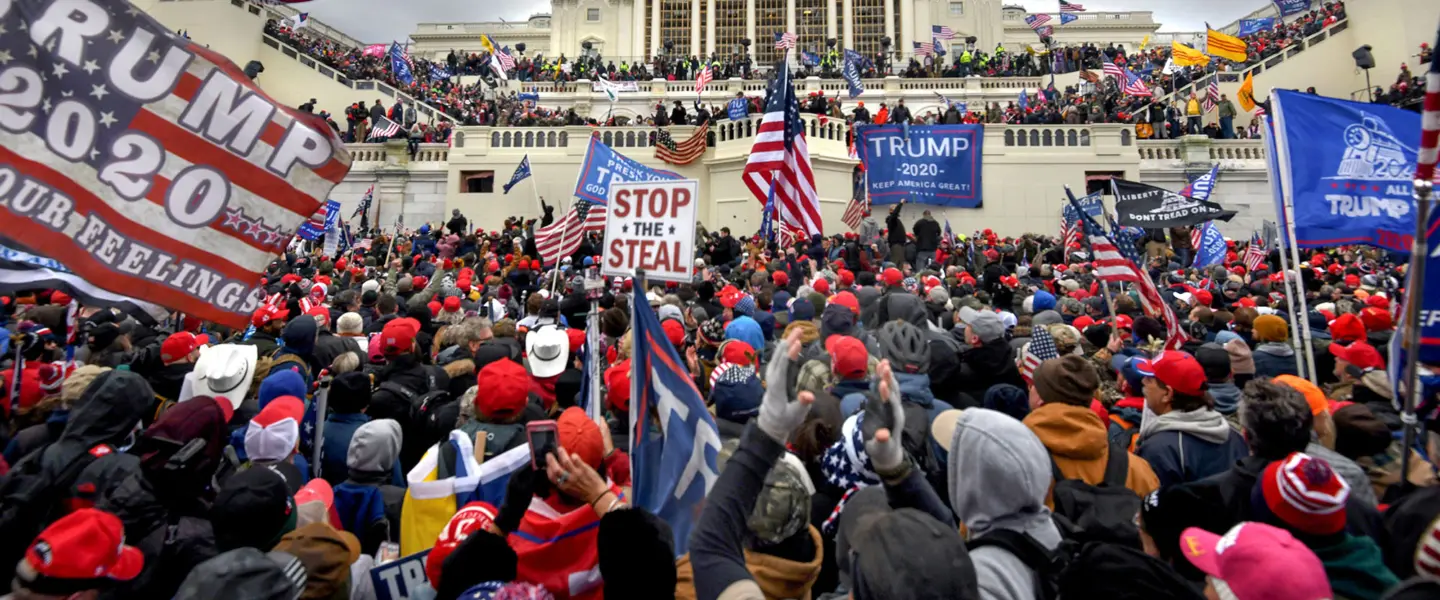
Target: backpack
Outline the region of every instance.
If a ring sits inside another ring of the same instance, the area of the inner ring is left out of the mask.
[[[1003,549],[1025,564],[1036,575],[1036,600],[1057,600],[1060,596],[1060,586],[1061,576],[1068,562],[1069,555],[1067,551],[1073,544],[1067,541],[1054,551],[1046,549],[1028,534],[1012,530],[998,529],[976,539],[966,542],[967,551],[972,552],[983,547],[997,547]]]
[[[497,455],[523,444],[528,443],[527,433],[524,424],[517,423],[505,424],[498,424],[479,422],[474,422],[474,429],[485,434],[486,438],[484,457],[487,461]]]
[[[387,390],[405,399],[410,405],[410,423],[424,423],[427,419],[428,414],[441,405],[450,401],[450,394],[444,390],[433,390],[423,394],[419,394],[396,382],[387,381],[380,384],[377,389]]]
[[[53,478],[47,475],[42,465],[45,451],[56,446],[52,444],[34,452],[16,465],[4,478],[0,478],[0,540],[5,540],[0,546],[0,580],[11,580],[18,562],[23,556],[30,543],[48,526],[67,512],[65,500],[73,482],[85,468],[95,460],[116,452],[109,444],[100,444],[79,455],[63,468]]]
[[[1142,500],[1125,485],[1128,474],[1129,455],[1124,447],[1112,444],[1109,449],[1104,479],[1099,485],[1092,485],[1080,479],[1067,479],[1051,458],[1054,481],[1053,495],[1054,515],[1058,526],[1065,537],[1080,542],[1104,542],[1139,548],[1140,542],[1136,519],[1141,507]]]

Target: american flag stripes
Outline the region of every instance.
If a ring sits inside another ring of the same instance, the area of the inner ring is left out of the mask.
[[[1422,113],[1422,132],[1417,161],[1416,179],[1434,181],[1437,162],[1440,157],[1440,56],[1435,56],[1430,63],[1430,69],[1426,76],[1427,81]],[[1437,48],[1440,48],[1440,33],[1437,33]]]
[[[868,200],[853,198],[848,203],[845,211],[842,217],[842,221],[853,230],[858,231],[862,223],[864,217],[864,213],[868,208]]]
[[[699,71],[697,75],[695,90],[697,94],[701,94],[709,82],[713,81],[713,74],[711,68],[707,66]]]
[[[955,39],[956,35],[955,31],[950,26],[934,25],[932,28],[932,37],[948,41]]]
[[[1066,0],[1059,0],[1059,8],[1061,13],[1085,12],[1086,8],[1082,5],[1078,3],[1067,2]]]
[[[1048,330],[1046,326],[1036,326],[1032,328],[1031,340],[1026,346],[1018,365],[1020,373],[1027,385],[1032,382],[1035,370],[1045,361],[1059,357],[1058,348]]]
[[[655,146],[655,157],[668,163],[679,165],[685,165],[693,162],[704,155],[707,147],[708,121],[699,126],[687,140],[678,143],[673,140],[668,130],[662,129],[658,131]]]
[[[745,182],[758,202],[765,203],[772,175],[778,171],[777,202],[780,214],[780,223],[803,231],[806,236],[823,232],[823,224],[811,161],[787,56],[776,68],[778,73],[768,87],[764,114],[743,174]]]
[[[1260,236],[1259,232],[1255,232],[1243,258],[1243,263],[1248,273],[1252,272],[1256,269],[1264,262],[1266,255],[1264,243]]]
[[[779,32],[775,33],[775,49],[790,49],[795,47],[797,39],[795,34],[789,31],[781,33]]]
[[[350,168],[344,146],[324,124],[269,97],[226,57],[166,30],[128,2],[117,0],[84,1],[86,22],[100,27],[32,43],[43,23],[54,24],[45,3],[14,3],[0,18],[0,56],[5,58],[4,72],[25,87],[6,101],[7,125],[0,129],[0,179],[25,182],[28,201],[0,202],[0,234],[22,248],[38,248],[96,286],[232,327],[244,327],[256,304],[255,283],[303,220],[312,215]]]
[[[1218,76],[1214,76],[1207,87],[1206,97],[1203,102],[1203,109],[1205,113],[1213,112],[1218,106],[1220,99],[1220,90],[1218,82]]]
[[[1108,60],[1104,60],[1102,63],[1103,71],[1104,75],[1115,77],[1118,85],[1123,85],[1127,82],[1126,71]]]
[[[383,141],[398,134],[401,129],[401,125],[385,117],[381,117],[374,125],[368,137],[367,141],[374,140]]]
[[[1143,97],[1153,97],[1153,93],[1139,76],[1129,71],[1125,71],[1125,75],[1127,79],[1123,88],[1124,93],[1132,96]]]
[[[923,43],[919,42],[913,42],[914,54],[916,56],[935,56],[935,50],[933,42],[927,42]]]
[[[535,230],[536,249],[546,264],[558,264],[563,257],[572,255],[579,247],[586,235],[594,233],[603,233],[607,208],[602,205],[594,205],[584,201],[577,201],[560,219],[545,227]]]
[[[515,70],[516,63],[513,57],[508,53],[508,49],[501,49],[495,53],[500,65],[507,71]]]
[[[1090,248],[1096,277],[1107,283],[1127,283],[1135,285],[1140,292],[1140,302],[1147,315],[1164,322],[1167,332],[1166,349],[1178,349],[1188,338],[1172,308],[1164,302],[1154,282],[1135,260],[1129,258],[1101,227],[1098,223],[1082,210],[1072,195],[1070,200],[1080,217],[1083,234]]]
[[[1033,14],[1026,17],[1025,21],[1032,30],[1038,31],[1052,20],[1052,16],[1042,13],[1040,14]]]

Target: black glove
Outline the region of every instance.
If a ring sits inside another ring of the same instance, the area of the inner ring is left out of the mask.
[[[504,501],[498,512],[495,524],[501,531],[508,534],[518,529],[520,523],[530,504],[532,497],[536,495],[541,482],[548,484],[548,477],[544,471],[536,471],[528,464],[512,474],[507,484]]]

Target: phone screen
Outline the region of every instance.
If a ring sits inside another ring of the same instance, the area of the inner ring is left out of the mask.
[[[537,470],[541,471],[545,469],[548,454],[556,451],[558,447],[558,430],[553,421],[531,423],[527,429],[528,433],[532,459],[532,466]]]

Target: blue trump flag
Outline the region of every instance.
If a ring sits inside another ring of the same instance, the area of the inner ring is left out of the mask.
[[[1017,103],[1018,107],[1022,110],[1027,110],[1029,107],[1028,95],[1027,95],[1026,91],[1022,90],[1019,95]]]
[[[703,501],[718,477],[717,458],[721,443],[716,425],[682,360],[668,340],[654,311],[644,302],[634,302],[632,312],[633,335],[632,358],[631,467],[634,504],[662,518],[672,529],[677,556],[688,552],[688,540]],[[636,277],[636,289],[643,289],[643,277]]]
[[[573,195],[589,202],[602,205],[608,205],[610,183],[617,182],[638,182],[682,179],[681,175],[668,171],[651,168],[620,154],[604,144],[596,137],[592,136],[583,159],[581,173]]]
[[[743,98],[736,98],[731,100],[727,106],[727,115],[730,120],[734,121],[745,120],[748,116],[748,102]]]
[[[1281,12],[1282,16],[1289,16],[1310,10],[1311,4],[1311,0],[1274,0]]]
[[[539,93],[533,92],[526,93],[521,93],[516,96],[516,99],[520,101],[530,108],[534,108],[538,102],[539,98],[540,98]]]
[[[1078,15],[1071,13],[1060,13],[1060,23],[1062,26],[1079,19]]]
[[[767,241],[773,241],[773,217],[775,210],[775,194],[777,173],[772,179],[767,198],[763,211],[761,227],[761,238]]]
[[[1276,144],[1279,151],[1279,175],[1286,195],[1292,199],[1294,236],[1301,247],[1368,244],[1403,253],[1410,252],[1415,228],[1415,208],[1412,176],[1415,171],[1421,126],[1420,114],[1384,105],[1353,102],[1277,89],[1271,98],[1276,119]]]
[[[819,61],[818,55],[807,51],[801,51],[801,64],[807,66],[813,66],[818,65]]]
[[[404,55],[401,46],[397,43],[392,42],[389,51],[392,72],[397,80],[401,81],[408,85],[413,85],[415,80],[408,59]]]
[[[911,199],[918,203],[965,208],[980,208],[983,204],[982,190],[983,128],[979,125],[936,125],[908,127],[908,135],[900,125],[866,126],[859,129],[857,146],[866,171],[870,195],[873,203],[888,204]]]
[[[312,241],[320,240],[330,228],[334,227],[338,219],[341,204],[335,200],[328,200],[323,207],[323,220],[317,220],[314,216],[301,224],[296,233],[301,238]],[[316,217],[321,213],[317,212]]]
[[[1191,197],[1197,200],[1208,201],[1218,180],[1218,173],[1219,165],[1215,164],[1210,171],[1195,178],[1179,194]]]
[[[842,70],[842,78],[847,82],[849,97],[854,98],[858,97],[864,93],[864,88],[860,73],[861,65],[864,61],[864,57],[852,49],[845,49]]]
[[[429,68],[430,72],[430,79],[433,81],[449,79],[452,75],[448,70],[436,63],[431,63]]]
[[[1273,17],[1249,19],[1241,19],[1239,22],[1239,30],[1236,34],[1239,38],[1275,28],[1276,19]]]
[[[508,194],[512,187],[525,179],[529,178],[532,174],[531,168],[528,159],[528,154],[522,160],[513,174],[511,180],[503,186],[504,194]]]
[[[1224,238],[1213,220],[1205,222],[1198,226],[1202,228],[1202,234],[1200,246],[1195,251],[1194,267],[1201,268],[1223,263],[1227,252],[1227,246]]]

